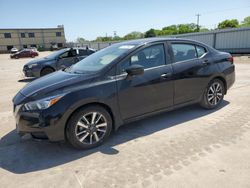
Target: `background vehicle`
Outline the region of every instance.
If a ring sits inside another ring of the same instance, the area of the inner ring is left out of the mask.
[[[17,48],[12,48],[11,50],[11,54],[15,53],[19,51]]]
[[[23,70],[24,73],[26,77],[38,77],[46,75],[58,70],[60,70],[68,67],[76,63],[91,54],[95,52],[97,50],[92,49],[80,48],[67,48],[58,51],[44,58],[40,59],[34,60],[24,65]]]
[[[44,134],[51,140],[56,141],[67,139],[74,147],[84,149],[97,146],[107,139],[112,129],[116,129],[123,124],[133,121],[158,113],[175,109],[184,106],[196,103],[207,109],[212,109],[218,107],[222,101],[224,96],[235,81],[235,73],[232,55],[228,53],[220,52],[204,44],[188,40],[151,38],[142,40],[129,41],[113,45],[97,52],[74,65],[69,68],[36,80],[25,86],[13,99],[17,128],[20,133]]]
[[[14,59],[29,57],[33,58],[39,55],[38,52],[35,51],[31,49],[25,49],[23,50],[22,50],[14,54],[10,55],[11,58],[16,58]]]

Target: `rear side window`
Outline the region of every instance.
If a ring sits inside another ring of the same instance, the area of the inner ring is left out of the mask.
[[[172,44],[172,48],[175,62],[188,60],[191,59],[197,58],[196,50],[195,45],[189,44]]]
[[[200,46],[196,46],[197,53],[198,57],[200,57],[206,53],[206,49],[205,48]]]

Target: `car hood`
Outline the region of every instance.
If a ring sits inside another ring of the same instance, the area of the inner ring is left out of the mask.
[[[75,74],[69,73],[62,71],[57,71],[57,72],[50,74],[33,81],[20,90],[20,94],[33,100],[56,94],[69,92],[74,86],[80,82],[82,87],[85,84],[81,82],[85,82],[88,85],[95,76],[90,74]]]
[[[36,59],[31,61],[24,65],[26,66],[32,64],[41,64],[47,62],[52,61],[55,59],[47,58],[38,58],[40,59]]]

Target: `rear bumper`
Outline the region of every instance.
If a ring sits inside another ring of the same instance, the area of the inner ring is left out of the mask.
[[[227,90],[231,88],[233,85],[235,81],[235,66],[231,66],[233,67],[230,67],[230,69],[227,69],[226,76]]]

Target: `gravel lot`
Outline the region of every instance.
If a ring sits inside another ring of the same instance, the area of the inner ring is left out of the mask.
[[[10,60],[8,55],[0,55],[0,82],[1,86],[0,97],[0,187],[103,187],[222,187],[250,187],[250,77],[250,57],[235,57],[236,71],[236,82],[226,96],[221,108],[213,111],[207,111],[195,106],[188,107],[159,115],[121,127],[102,147],[85,151],[78,151],[73,149],[65,143],[50,143],[46,141],[33,140],[28,137],[20,139],[15,132],[15,123],[12,113],[12,98],[20,88],[29,82],[23,78],[21,72],[22,66],[31,59]],[[42,52],[40,57],[48,54],[50,52]]]

